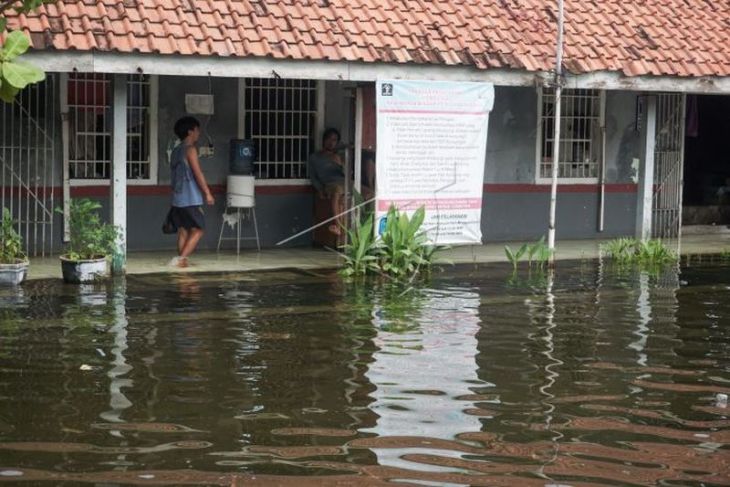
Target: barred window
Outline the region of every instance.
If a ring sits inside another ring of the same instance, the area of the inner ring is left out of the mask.
[[[562,179],[596,179],[598,175],[601,151],[600,134],[602,93],[598,90],[582,89],[564,89],[561,98],[561,116],[558,176]],[[554,90],[545,88],[539,98],[539,119],[540,125],[538,145],[538,179],[548,179],[552,177],[552,163],[554,143],[555,99]]]
[[[255,176],[261,179],[296,179],[307,178],[307,159],[315,147],[314,141],[317,124],[317,82],[309,80],[273,79],[245,78],[244,105],[244,137],[253,140],[256,148],[257,158]]]
[[[112,143],[112,76],[108,74],[71,73],[68,78],[67,95],[67,108],[69,116],[69,175],[72,180],[109,180],[111,173]],[[152,128],[151,113],[151,76],[137,74],[127,76],[127,178],[131,180],[151,181],[154,172],[151,155]]]

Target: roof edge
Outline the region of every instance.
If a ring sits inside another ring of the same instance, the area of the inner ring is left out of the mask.
[[[450,66],[407,63],[397,63],[278,59],[261,57],[238,58],[230,57],[210,57],[89,51],[54,51],[38,50],[25,53],[23,58],[48,72],[65,72],[134,73],[143,72],[149,74],[175,76],[206,76],[236,78],[246,77],[303,79],[345,81],[374,81],[378,79],[417,79],[455,81],[473,81],[490,82],[497,86],[532,86],[541,84],[548,77],[549,73],[501,69],[479,69],[467,66]],[[730,94],[730,77],[626,76],[619,72],[600,71],[586,74],[565,74],[566,88],[585,88],[611,90]]]

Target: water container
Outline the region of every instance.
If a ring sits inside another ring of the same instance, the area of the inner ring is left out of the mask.
[[[235,175],[247,175],[252,174],[254,167],[253,167],[256,157],[254,141],[246,139],[232,139],[230,143],[230,162],[229,173]]]
[[[250,208],[254,207],[255,179],[253,176],[236,175],[229,175],[227,179],[227,206],[231,208]]]

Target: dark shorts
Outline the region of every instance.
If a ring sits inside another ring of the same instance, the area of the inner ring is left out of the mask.
[[[192,206],[188,207],[171,207],[168,217],[171,221],[175,229],[190,229],[194,228],[205,229],[205,218],[202,206]]]

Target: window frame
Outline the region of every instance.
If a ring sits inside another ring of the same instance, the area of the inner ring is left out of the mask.
[[[595,134],[591,133],[591,144],[597,144],[598,154],[596,177],[564,177],[558,176],[558,182],[562,184],[598,184],[600,181],[601,165],[605,162],[601,160],[602,156],[602,151],[601,128],[605,128],[606,108],[606,91],[598,89],[589,89],[598,95],[599,102],[598,115],[595,117],[598,121],[598,126]],[[541,173],[543,136],[543,99],[545,95],[545,87],[538,87],[537,92],[537,124],[535,162],[535,184],[546,185],[552,183],[552,177],[541,177]],[[563,93],[577,90],[570,88],[564,88]],[[561,112],[561,120],[565,117]],[[561,139],[563,139],[563,135],[561,132]]]
[[[159,182],[159,142],[158,138],[159,130],[159,75],[149,75],[149,81],[149,154],[150,176],[146,179],[127,178],[127,186],[156,186]],[[97,186],[111,186],[111,173],[108,179],[90,179],[68,178],[69,184],[74,187]],[[69,117],[70,109],[67,98],[69,75],[62,77],[63,82],[59,84],[62,91],[61,100],[61,112],[64,117]],[[110,108],[110,118],[113,118],[114,105],[113,96]],[[70,170],[71,160],[65,158],[64,164],[68,164]],[[111,78],[112,83],[114,75],[110,73],[102,73]],[[70,155],[70,145],[63,151]],[[69,145],[72,134],[69,132]]]
[[[310,153],[316,150],[324,130],[325,106],[325,82],[320,80],[307,79],[315,83],[315,94],[316,98],[315,103],[316,108],[315,119],[312,127],[310,128],[313,132],[314,147],[310,149]],[[238,78],[238,106],[237,137],[240,139],[246,139],[246,118],[247,114],[246,103],[247,78]],[[256,178],[255,184],[259,186],[283,186],[310,185],[311,181],[309,177],[301,178]],[[305,171],[308,171],[306,159],[303,163]]]

